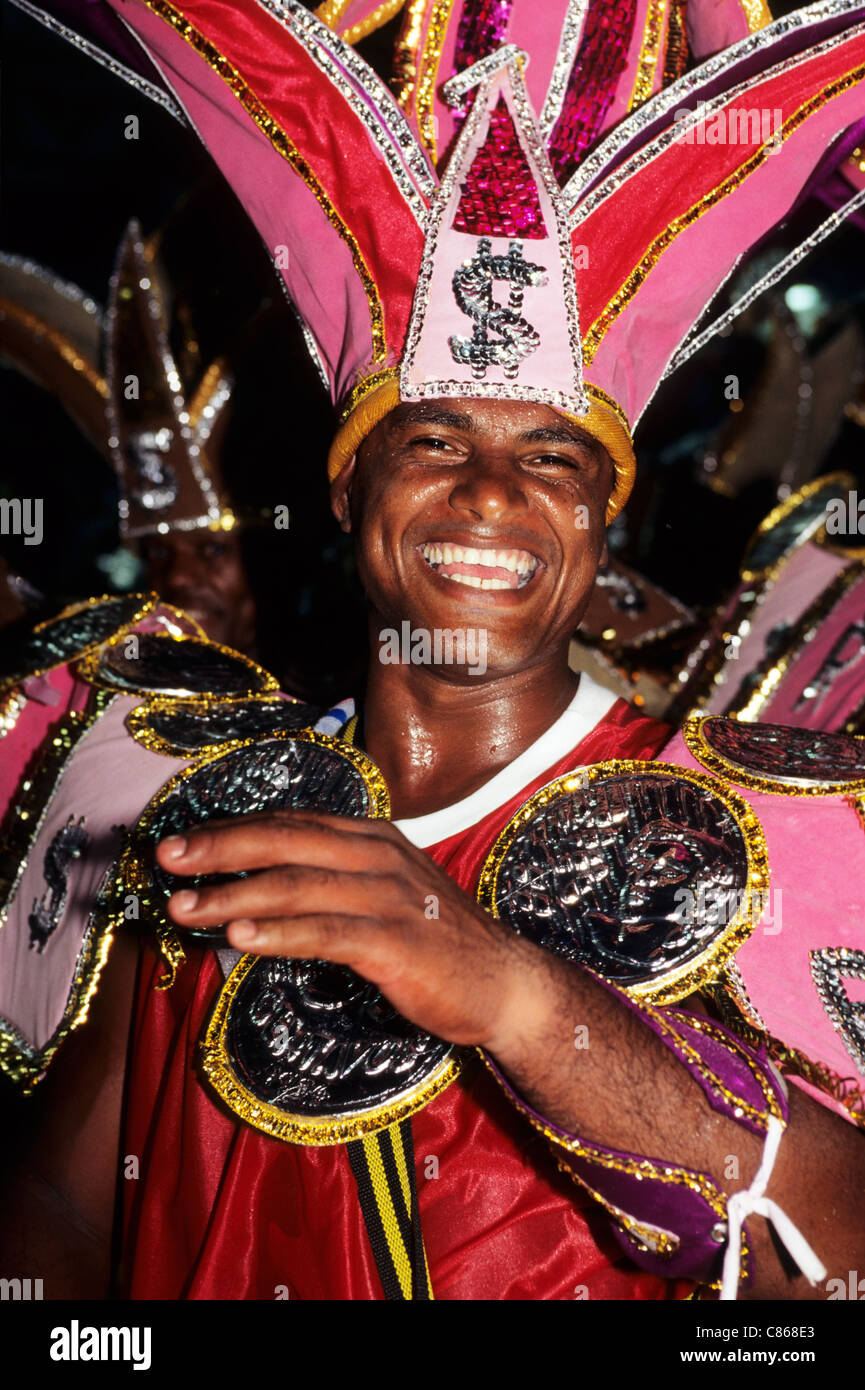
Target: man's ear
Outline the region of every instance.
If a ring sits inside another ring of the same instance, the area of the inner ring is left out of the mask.
[[[353,455],[349,462],[345,465],[331,484],[330,491],[331,509],[342,531],[348,534],[352,530],[350,510],[352,486],[356,467],[357,455]]]

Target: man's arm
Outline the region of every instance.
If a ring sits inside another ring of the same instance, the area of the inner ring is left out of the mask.
[[[399,1011],[425,1030],[458,1044],[479,1046],[492,1054],[519,1094],[549,1121],[585,1140],[683,1165],[709,1175],[719,1190],[729,1194],[749,1185],[761,1161],[762,1140],[710,1106],[699,1086],[639,1015],[585,972],[519,938],[479,908],[424,854],[387,823],[344,819],[306,811],[259,815],[211,826],[159,846],[159,862],[176,874],[259,870],[243,880],[173,895],[170,912],[180,926],[214,926],[230,920],[229,938],[237,949],[263,954],[322,958],[345,964],[376,984]],[[801,1231],[833,1275],[844,1277],[865,1260],[865,1214],[860,1197],[865,1181],[865,1143],[851,1125],[797,1092],[768,1192]],[[806,1279],[786,1273],[764,1219],[752,1216],[748,1226],[754,1248],[756,1274],[745,1292],[752,1298],[814,1297]],[[575,1027],[587,1028],[588,1048],[574,1048]],[[430,921],[424,910],[431,893],[438,898],[438,917]]]

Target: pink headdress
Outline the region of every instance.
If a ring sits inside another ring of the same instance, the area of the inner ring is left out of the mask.
[[[456,75],[445,96],[472,101],[441,177],[396,100],[352,48],[295,0],[181,0],[111,0],[111,6],[138,38],[168,92],[211,151],[271,251],[342,419],[328,461],[334,478],[378,421],[401,400],[433,395],[496,396],[545,402],[576,419],[608,448],[617,474],[608,520],[625,504],[635,472],[631,431],[662,377],[689,353],[688,335],[743,254],[789,211],[827,150],[861,117],[865,51],[865,4],[825,0],[747,36],[632,112],[560,188],[547,151],[551,139],[532,115],[517,57],[511,47]]]

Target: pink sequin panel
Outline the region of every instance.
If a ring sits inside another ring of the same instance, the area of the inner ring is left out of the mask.
[[[466,178],[461,184],[462,195],[453,224],[455,230],[479,236],[497,236],[538,240],[547,236],[534,176],[522,149],[505,98],[501,96],[491,114],[489,130],[470,167]]]
[[[504,42],[511,11],[514,0],[469,0],[465,0],[460,18],[451,76],[458,74],[474,63],[487,56]],[[473,104],[475,93],[470,92],[467,97],[464,108],[454,114],[454,128],[457,132]]]
[[[561,185],[572,176],[585,154],[596,142],[602,130],[604,120],[627,62],[636,12],[636,0],[592,0],[586,18],[582,39],[569,77],[560,115],[549,142],[550,160]]]

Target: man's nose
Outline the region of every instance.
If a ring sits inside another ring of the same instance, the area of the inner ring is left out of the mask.
[[[452,489],[449,500],[454,511],[470,513],[476,520],[499,522],[525,512],[528,505],[521,478],[512,459],[496,455],[478,453],[460,469],[460,477]]]

